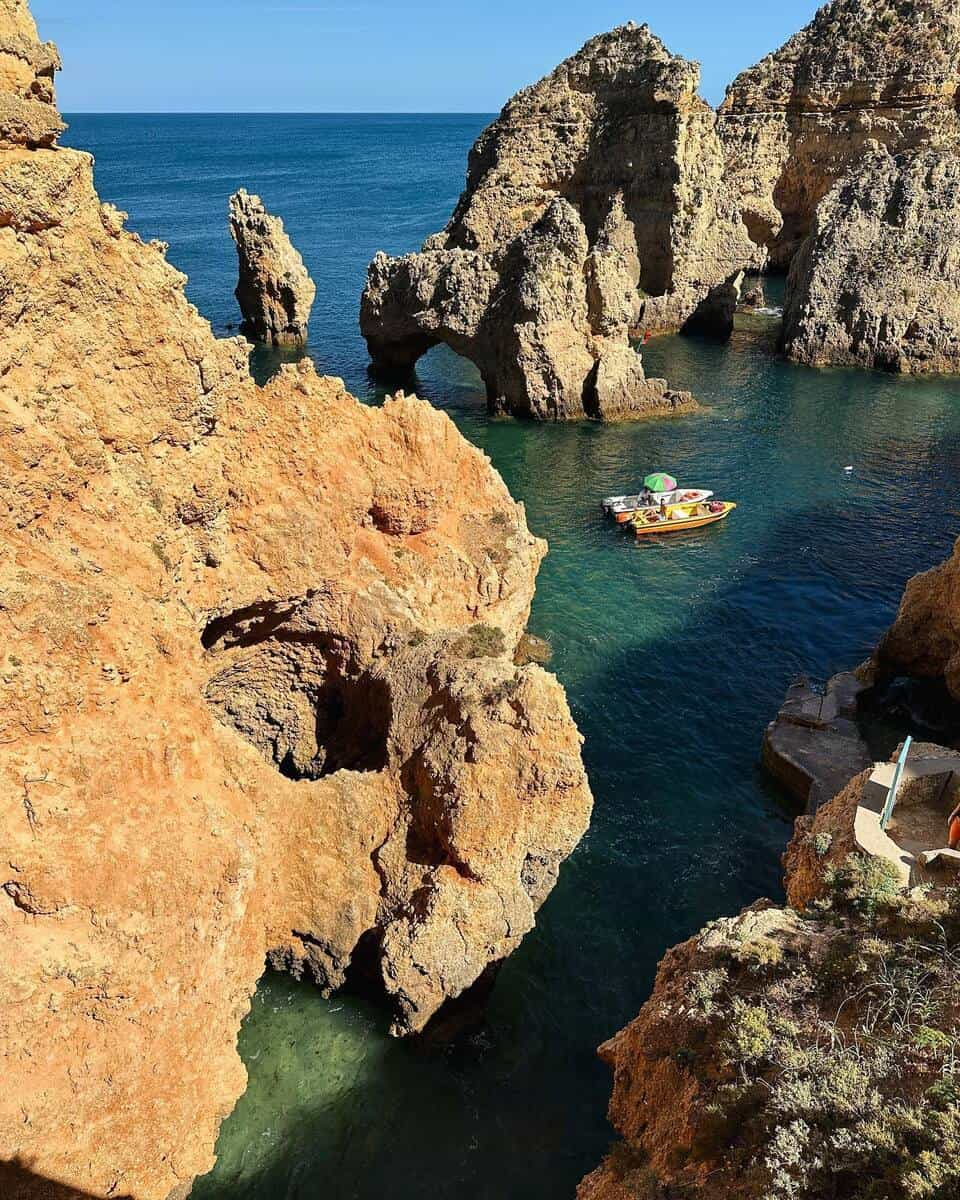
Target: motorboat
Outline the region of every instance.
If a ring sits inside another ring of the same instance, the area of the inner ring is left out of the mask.
[[[659,508],[647,508],[638,510],[630,522],[630,526],[638,536],[676,533],[701,528],[724,520],[738,507],[736,503],[730,502],[713,501],[668,505],[665,513]]]
[[[629,522],[639,512],[645,509],[649,511],[659,509],[662,503],[669,507],[678,504],[698,504],[713,500],[714,492],[703,489],[688,489],[684,488],[669,492],[653,493],[649,504],[643,504],[640,495],[608,497],[601,503],[605,513],[613,518],[619,523]]]

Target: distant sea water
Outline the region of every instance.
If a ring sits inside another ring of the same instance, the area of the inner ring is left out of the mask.
[[[774,354],[775,328],[761,319],[722,346],[678,337],[656,339],[645,351],[647,370],[697,394],[706,407],[694,417],[632,425],[549,427],[488,419],[477,372],[445,349],[434,351],[418,365],[417,391],[451,416],[466,436],[488,452],[551,550],[540,577],[531,628],[555,646],[554,669],[568,689],[597,803],[592,830],[568,864],[533,933],[501,970],[484,1025],[445,1047],[390,1041],[385,1012],[355,996],[321,999],[309,985],[265,976],[239,1039],[250,1088],[221,1129],[216,1170],[194,1186],[194,1200],[562,1200],[601,1158],[613,1136],[604,1119],[611,1084],[594,1048],[638,1013],[665,948],[761,896],[781,896],[780,858],[796,812],[757,768],[762,731],[798,673],[822,677],[863,660],[893,616],[906,578],[946,557],[960,528],[960,384],[788,366]],[[367,262],[376,250],[411,251],[445,222],[462,186],[468,148],[488,119],[483,116],[76,116],[64,141],[95,153],[100,194],[130,213],[131,228],[170,243],[169,259],[190,276],[188,295],[222,335],[236,324],[236,259],[226,224],[227,197],[242,184],[282,215],[318,286],[310,352],[321,371],[341,376],[356,395],[375,404],[383,394],[369,374],[356,316]],[[726,524],[677,539],[638,543],[603,522],[600,497],[629,489],[651,468],[663,468],[742,505]],[[257,373],[274,370],[277,356],[260,355]]]

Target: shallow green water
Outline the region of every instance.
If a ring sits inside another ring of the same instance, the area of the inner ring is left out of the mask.
[[[532,617],[532,630],[550,639],[581,730],[597,805],[592,830],[565,868],[535,932],[502,969],[482,1028],[443,1048],[388,1041],[386,1014],[355,997],[323,1001],[311,987],[273,976],[264,979],[239,1039],[250,1088],[221,1130],[218,1168],[194,1187],[195,1200],[333,1200],[436,1196],[470,1200],[560,1200],[601,1156],[612,1136],[603,1119],[610,1086],[594,1048],[638,1012],[664,949],[713,918],[780,889],[779,859],[794,814],[757,771],[761,732],[799,671],[822,677],[862,660],[891,619],[906,577],[944,557],[960,527],[960,386],[948,381],[917,382],[855,372],[815,372],[779,362],[769,334],[741,331],[726,347],[673,337],[654,341],[645,354],[648,370],[694,391],[708,406],[695,417],[629,426],[544,427],[488,420],[474,369],[442,350],[421,362],[416,390],[448,411],[466,435],[487,451],[527,510],[530,528],[550,541]],[[288,220],[322,291],[313,331],[319,364],[372,401],[378,396],[356,328],[356,306],[366,261],[375,248],[410,249],[441,223],[459,187],[466,149],[483,118],[221,118],[77,118],[71,137],[97,151],[100,190],[130,211],[136,228],[171,242],[171,258],[191,273],[191,294],[221,330],[231,318],[233,268],[223,215],[226,197],[239,182],[258,189]],[[664,468],[742,504],[726,524],[680,537],[637,544],[602,520],[599,498],[632,487],[649,468]],[[671,703],[652,701],[669,688]]]

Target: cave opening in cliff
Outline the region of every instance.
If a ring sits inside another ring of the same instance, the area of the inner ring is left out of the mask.
[[[391,694],[386,680],[354,662],[348,644],[326,632],[309,632],[290,627],[292,608],[253,607],[209,623],[200,640],[219,667],[207,682],[203,693],[220,721],[248,740],[284,777],[294,781],[315,780],[342,770],[369,772],[383,770],[387,760],[387,739],[392,717]]]

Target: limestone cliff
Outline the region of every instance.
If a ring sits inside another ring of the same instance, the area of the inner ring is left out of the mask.
[[[723,156],[713,112],[698,95],[699,67],[670,53],[646,26],[627,25],[593,39],[542,81],[513,98],[471,151],[466,188],[446,230],[429,239],[420,253],[393,260],[381,254],[372,262],[361,311],[361,326],[376,364],[409,367],[428,349],[442,341],[476,363],[485,382],[491,409],[544,419],[601,418],[688,408],[691,399],[670,392],[661,381],[647,381],[627,338],[632,328],[654,331],[690,324],[729,332],[743,268],[757,257],[723,177]]]
[[[241,329],[251,340],[277,346],[303,346],[306,342],[310,315],[316,295],[316,288],[299,253],[293,246],[281,220],[267,212],[261,199],[241,189],[231,197],[229,208],[230,230],[238,252],[239,278],[236,295],[243,317]]]
[[[860,163],[870,148],[878,144],[892,153],[946,142],[955,146],[960,130],[956,99],[960,81],[960,4],[955,0],[836,0],[820,9],[810,24],[787,42],[784,47],[738,77],[729,88],[720,109],[718,129],[724,145],[727,181],[737,199],[751,235],[775,267],[787,267],[812,227],[817,206],[834,185]]]
[[[615,1077],[609,1117],[623,1140],[578,1189],[579,1200],[668,1200],[692,1194],[705,1200],[864,1200],[878,1195],[888,1200],[947,1200],[960,1190],[956,1135],[960,1120],[953,1056],[960,999],[960,892],[951,886],[905,892],[880,863],[854,852],[853,817],[862,777],[814,818],[801,820],[786,859],[789,899],[803,911],[760,902],[735,918],[719,920],[663,958],[652,995],[635,1021],[600,1048]]]
[[[817,207],[811,232],[794,260],[787,284],[783,336],[787,356],[812,365],[857,365],[907,373],[960,372],[960,258],[956,249],[960,232],[960,157],[952,150],[923,149],[892,156],[883,150],[867,156],[851,175],[837,183]]]
[[[60,63],[56,48],[50,43],[40,43],[35,24],[25,0],[0,0],[0,147],[23,146],[34,147],[51,145],[64,127],[55,105],[53,80]]]
[[[960,542],[951,557],[943,563],[913,578],[907,585],[896,621],[881,642],[876,655],[877,668],[884,674],[943,680],[953,698],[960,700]]]
[[[266,958],[337,988],[360,940],[396,1004],[398,1032],[420,1029],[435,1010],[518,944],[588,822],[591,800],[563,688],[539,667],[513,665],[544,549],[487,459],[430,406],[403,396],[368,409],[307,366],[287,369],[262,391],[249,378],[244,341],[219,341],[183,296],[184,277],[166,262],[161,244],[144,244],[94,192],[91,156],[50,145],[58,122],[48,79],[55,52],[40,46],[23,5],[0,0],[0,746],[0,1033],[5,1083],[0,1101],[0,1157],[78,1194],[180,1200],[212,1162],[217,1127],[246,1084],[235,1035]]]

